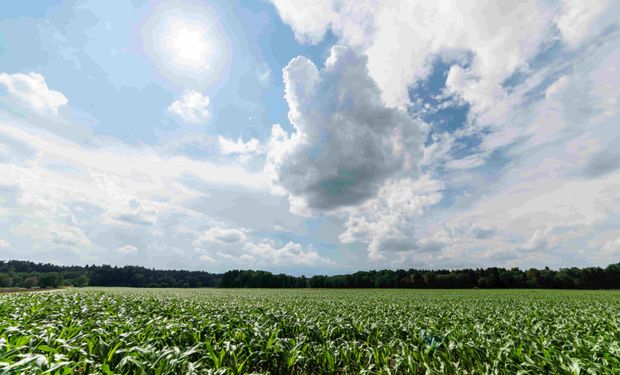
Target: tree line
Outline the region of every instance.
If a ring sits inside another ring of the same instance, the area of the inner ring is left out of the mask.
[[[12,260],[0,262],[0,287],[32,287],[87,286],[166,287],[188,288],[209,287],[236,288],[547,288],[570,289],[620,289],[620,263],[612,264],[606,267],[564,268],[554,270],[547,268],[522,270],[518,268],[509,269],[494,267],[483,269],[439,270],[395,270],[361,271],[350,274],[328,276],[320,275],[310,277],[271,273],[266,271],[246,270],[234,270],[219,274],[202,271],[158,270],[135,266],[118,267],[107,265],[65,266]]]
[[[63,266],[25,261],[9,260],[11,261],[0,261],[0,287],[21,287],[25,288],[44,287],[74,286],[78,287],[89,286],[163,287],[193,288],[204,287],[216,287],[220,284],[221,275],[200,271],[158,270],[135,266],[118,267],[109,265]]]
[[[297,288],[301,287],[316,288],[448,288],[454,289],[463,288],[546,288],[569,289],[620,289],[620,262],[603,268],[598,267],[576,268],[562,268],[558,270],[552,270],[548,268],[522,270],[518,268],[507,269],[494,267],[482,269],[442,270],[396,270],[362,271],[351,274],[329,276],[319,275],[308,278],[302,276],[298,277],[261,271],[236,270],[227,272],[222,275],[220,286],[232,288],[238,287]]]

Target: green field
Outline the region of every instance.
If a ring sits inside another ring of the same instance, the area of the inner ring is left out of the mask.
[[[620,373],[620,292],[527,290],[332,290],[108,289],[88,288],[61,292],[0,295],[0,373],[106,373],[186,374],[191,373],[349,374],[482,373],[512,374],[517,373]]]

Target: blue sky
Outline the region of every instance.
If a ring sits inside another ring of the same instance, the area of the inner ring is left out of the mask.
[[[620,36],[618,4],[610,1],[453,2],[293,1],[185,1],[150,2],[44,1],[7,3],[0,14],[0,257],[70,264],[136,264],[151,267],[222,271],[233,268],[257,268],[297,274],[336,273],[375,268],[544,267],[599,265],[620,261],[620,156],[619,152]]]

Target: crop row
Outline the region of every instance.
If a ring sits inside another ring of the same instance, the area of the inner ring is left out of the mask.
[[[620,294],[615,292],[505,291],[317,290],[168,290],[87,289],[54,293],[0,296],[0,373],[138,373],[155,374],[208,373],[335,374],[381,373],[390,374],[443,373],[620,373]]]

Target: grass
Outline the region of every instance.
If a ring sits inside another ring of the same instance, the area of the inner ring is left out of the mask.
[[[612,291],[488,290],[264,290],[87,288],[53,293],[0,295],[0,372],[68,374],[72,373],[219,374],[269,373],[274,374],[375,374],[458,373],[537,374],[620,373],[620,293]]]

